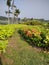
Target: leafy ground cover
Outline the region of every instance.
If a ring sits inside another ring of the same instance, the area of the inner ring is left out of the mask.
[[[3,52],[5,52],[5,50],[8,44],[8,38],[12,36],[15,30],[15,28],[11,26],[8,25],[4,26],[0,25],[0,53]]]

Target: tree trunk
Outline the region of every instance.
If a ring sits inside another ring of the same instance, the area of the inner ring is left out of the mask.
[[[18,24],[18,15],[16,16],[17,18],[17,20],[16,20]]]
[[[9,11],[9,6],[8,9],[8,25],[10,21],[10,16],[9,18],[10,14]]]
[[[12,19],[12,23],[14,23],[14,0],[13,0],[12,5],[13,15]]]

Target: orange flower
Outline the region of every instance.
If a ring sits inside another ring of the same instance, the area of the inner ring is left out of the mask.
[[[40,32],[39,32],[35,29],[33,29],[32,32],[32,34],[39,35],[42,33]]]
[[[26,33],[27,36],[32,37],[32,35],[31,31],[27,31],[27,35]]]

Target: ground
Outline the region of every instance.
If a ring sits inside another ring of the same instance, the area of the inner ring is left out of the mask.
[[[44,53],[41,49],[36,49],[38,48],[33,47],[30,45],[25,41],[21,38],[17,31],[16,31],[12,37],[10,38],[9,39],[9,43],[7,49],[6,47],[6,52],[3,54],[2,55],[0,60],[0,62],[1,60],[0,65],[49,65],[49,54],[48,53]]]

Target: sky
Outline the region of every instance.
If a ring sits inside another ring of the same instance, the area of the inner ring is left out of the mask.
[[[37,19],[42,18],[43,18],[47,20],[49,20],[49,0],[13,0],[16,2],[14,2],[17,7],[20,11],[20,13],[19,17],[22,18],[26,17],[29,18],[39,18]],[[6,4],[6,0],[0,0],[0,16],[7,16],[7,14],[5,14],[5,11],[9,10],[8,9]]]

